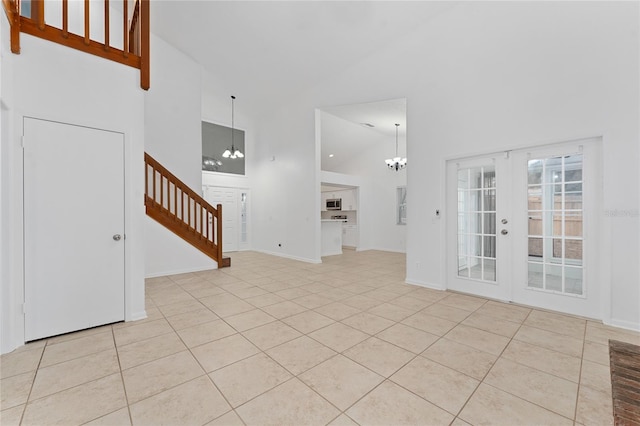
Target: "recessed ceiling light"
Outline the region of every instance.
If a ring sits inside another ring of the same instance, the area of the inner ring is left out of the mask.
[[[334,157],[334,154],[329,154],[329,157],[332,158]]]
[[[372,125],[374,124],[368,123],[364,122],[366,123],[359,123],[364,127],[373,128],[376,126]]]

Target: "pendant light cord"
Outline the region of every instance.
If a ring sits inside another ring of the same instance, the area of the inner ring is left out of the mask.
[[[235,152],[234,141],[234,104],[235,96],[231,95],[232,103],[232,139],[232,145],[231,149],[232,153]]]

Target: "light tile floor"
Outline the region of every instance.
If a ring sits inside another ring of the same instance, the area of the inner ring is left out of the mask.
[[[344,255],[325,258],[321,266],[250,252],[234,253],[231,268],[147,279],[147,320],[116,324],[34,342],[1,357],[1,424],[186,425],[284,424],[289,425],[371,425],[559,424],[604,425],[612,423],[611,391],[607,341],[611,338],[640,344],[640,335],[584,319],[447,292],[431,290],[404,284],[405,256],[391,253],[346,251]]]

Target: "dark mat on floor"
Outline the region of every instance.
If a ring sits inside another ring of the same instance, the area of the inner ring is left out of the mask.
[[[636,426],[640,426],[640,346],[614,340],[609,340],[609,349],[611,374],[613,405],[613,412],[615,425]]]

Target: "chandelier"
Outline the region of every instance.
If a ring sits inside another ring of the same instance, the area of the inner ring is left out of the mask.
[[[405,168],[407,164],[407,158],[402,158],[398,156],[398,129],[400,124],[396,123],[396,146],[395,157],[391,159],[386,159],[385,162],[390,169],[398,171]]]
[[[234,143],[234,102],[236,98],[232,94],[231,98],[232,106],[232,115],[231,138],[231,147],[224,151],[222,155],[223,158],[229,158],[234,159],[239,158],[243,158],[244,154],[240,150],[235,148]]]
[[[213,157],[206,156],[202,156],[202,169],[206,171],[218,171],[221,166],[222,166],[222,162],[218,159]]]

